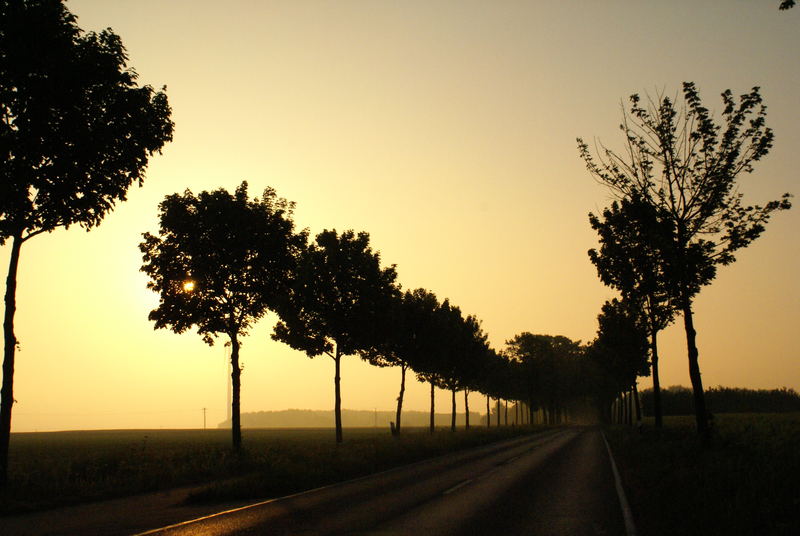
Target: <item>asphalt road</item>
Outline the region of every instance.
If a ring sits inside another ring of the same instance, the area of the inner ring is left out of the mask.
[[[625,535],[625,527],[608,455],[599,428],[568,428],[516,439],[430,460],[352,481],[224,512],[141,534],[165,536],[270,535],[316,535],[339,534],[389,535],[411,534],[426,535]]]

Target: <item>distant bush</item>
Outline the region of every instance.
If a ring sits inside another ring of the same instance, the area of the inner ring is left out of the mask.
[[[775,413],[796,412],[800,411],[800,394],[793,389],[785,388],[768,390],[760,389],[731,388],[720,386],[706,390],[706,403],[711,413]],[[664,415],[694,415],[693,397],[691,389],[681,386],[672,386],[661,390],[662,406]],[[653,396],[652,389],[647,389],[640,393],[644,414],[648,416],[653,416]]]

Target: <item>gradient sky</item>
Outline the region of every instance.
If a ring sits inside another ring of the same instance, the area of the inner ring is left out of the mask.
[[[314,234],[326,228],[367,230],[386,263],[396,264],[403,288],[425,287],[481,318],[495,348],[522,330],[591,341],[602,302],[616,295],[600,283],[585,251],[597,244],[586,215],[609,204],[610,195],[589,176],[576,152],[577,135],[619,148],[620,100],[635,92],[676,91],[684,80],[695,81],[708,108],[720,108],[719,93],[729,87],[737,95],[761,85],[777,141],[769,156],[739,182],[748,202],[765,202],[787,191],[798,195],[797,156],[800,145],[800,8],[779,13],[778,0],[678,1],[339,1],[69,0],[68,5],[85,31],[111,27],[122,38],[141,83],[167,87],[176,127],[175,140],[150,161],[146,182],[89,234],[77,228],[36,237],[22,247],[15,332],[21,343],[15,378],[14,431],[104,428],[201,427],[203,406],[213,426],[226,416],[226,354],[221,342],[208,348],[197,335],[155,331],[146,316],[157,302],[141,272],[140,233],[157,230],[157,204],[170,193],[234,187],[247,179],[254,194],[269,186],[297,204],[296,222]],[[765,233],[700,293],[695,306],[701,369],[706,385],[800,389],[800,350],[795,339],[800,321],[800,207],[776,215]],[[268,316],[253,329],[243,345],[242,412],[294,408],[329,409],[333,406],[333,362],[327,357],[310,358],[268,338],[276,318]],[[399,384],[399,370],[373,368],[349,356],[342,365],[343,407],[357,409],[393,409]],[[662,334],[662,384],[690,384],[681,323]],[[427,410],[427,386],[411,383],[404,409]],[[448,393],[437,396],[437,409],[448,412]],[[471,409],[486,407],[479,395],[472,396]],[[0,258],[5,269],[10,246],[4,246]]]

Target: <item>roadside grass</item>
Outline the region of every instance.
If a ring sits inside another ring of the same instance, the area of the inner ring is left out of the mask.
[[[536,431],[542,428],[520,427],[474,428],[453,432],[441,429],[431,436],[426,428],[405,428],[399,438],[392,437],[387,430],[374,428],[345,429],[345,442],[337,447],[333,429],[243,429],[243,452],[236,456],[230,448],[230,430],[118,430],[26,433],[12,434],[8,487],[0,491],[0,516],[189,485],[209,484],[190,498],[194,502],[212,502],[245,499],[263,499],[292,493],[375,472],[453,451]]]
[[[784,414],[720,414],[715,416],[714,435],[710,445],[703,446],[696,435],[693,417],[666,417],[663,430],[657,430],[647,420],[641,432],[622,426],[608,428],[606,432],[620,470],[639,532],[645,536],[680,535],[796,535],[800,529],[800,413]]]

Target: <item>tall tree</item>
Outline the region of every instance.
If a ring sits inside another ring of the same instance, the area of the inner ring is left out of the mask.
[[[378,311],[380,318],[379,334],[372,347],[359,352],[362,357],[372,364],[379,366],[398,366],[401,370],[401,379],[396,408],[396,417],[393,432],[399,436],[401,429],[402,408],[404,399],[406,374],[409,369],[415,370],[423,367],[430,357],[438,352],[440,340],[435,319],[436,312],[440,306],[435,294],[422,288],[407,291],[396,299],[390,300],[391,306],[384,311]]]
[[[698,433],[706,439],[709,435],[709,425],[700,372],[692,307],[695,295],[715,278],[717,266],[734,263],[736,251],[747,246],[761,235],[773,211],[791,208],[789,193],[764,205],[744,205],[737,181],[739,175],[752,172],[754,163],[767,154],[773,143],[773,131],[766,126],[766,108],[757,87],[735,99],[729,89],[722,93],[721,125],[717,123],[711,112],[703,106],[695,84],[687,81],[683,85],[683,103],[677,106],[670,97],[659,94],[644,104],[636,93],[630,97],[630,109],[624,113],[621,127],[626,143],[624,151],[619,153],[600,145],[596,158],[582,139],[578,138],[579,152],[591,175],[621,198],[634,199],[651,205],[663,224],[658,228],[665,234],[657,241],[667,280],[676,299],[676,309],[682,313],[686,335],[690,377],[693,389]]]
[[[602,211],[602,219],[593,214],[589,215],[591,227],[599,234],[600,250],[592,249],[587,252],[603,283],[620,291],[626,303],[640,310],[650,339],[650,349],[656,428],[662,427],[662,414],[661,410],[658,341],[658,333],[672,322],[674,315],[673,299],[665,272],[665,264],[660,255],[668,244],[660,243],[661,237],[669,236],[669,228],[658,228],[668,222],[668,218],[659,218],[654,207],[638,199],[625,198]]]
[[[146,232],[140,247],[143,255],[142,271],[152,278],[147,287],[159,294],[159,306],[149,313],[149,319],[155,322],[155,329],[168,328],[178,334],[195,327],[205,343],[212,345],[219,334],[227,336],[231,344],[232,420],[232,439],[234,450],[241,448],[240,407],[240,386],[241,368],[239,362],[241,339],[252,325],[270,310],[283,314],[290,290],[290,279],[306,240],[305,232],[295,234],[292,216],[294,204],[278,197],[273,189],[267,187],[261,198],[249,199],[247,189],[247,182],[243,182],[232,195],[224,189],[200,193],[197,197],[189,191],[168,196],[159,206],[160,229],[157,237]]]
[[[273,339],[283,342],[295,349],[304,351],[309,357],[325,354],[332,358],[335,367],[334,384],[335,397],[334,408],[337,444],[342,442],[340,371],[341,357],[367,350],[376,345],[376,338],[380,333],[381,312],[390,307],[397,273],[394,266],[381,268],[379,252],[373,252],[369,245],[369,234],[365,232],[355,234],[351,229],[340,234],[333,230],[326,230],[317,235],[315,242],[301,254],[300,264],[286,312],[274,330]]]
[[[0,150],[3,154],[0,171],[0,246],[10,239],[11,248],[5,295],[3,379],[0,401],[0,486],[7,481],[8,452],[11,424],[15,351],[18,341],[14,333],[17,275],[22,244],[39,234],[76,225],[89,229],[99,224],[117,201],[124,201],[131,183],[142,183],[148,158],[172,138],[173,125],[166,94],[148,86],[138,87],[136,73],[127,66],[127,55],[119,37],[110,30],[86,34],[77,26],[75,18],[59,0],[1,0],[0,8]]]

